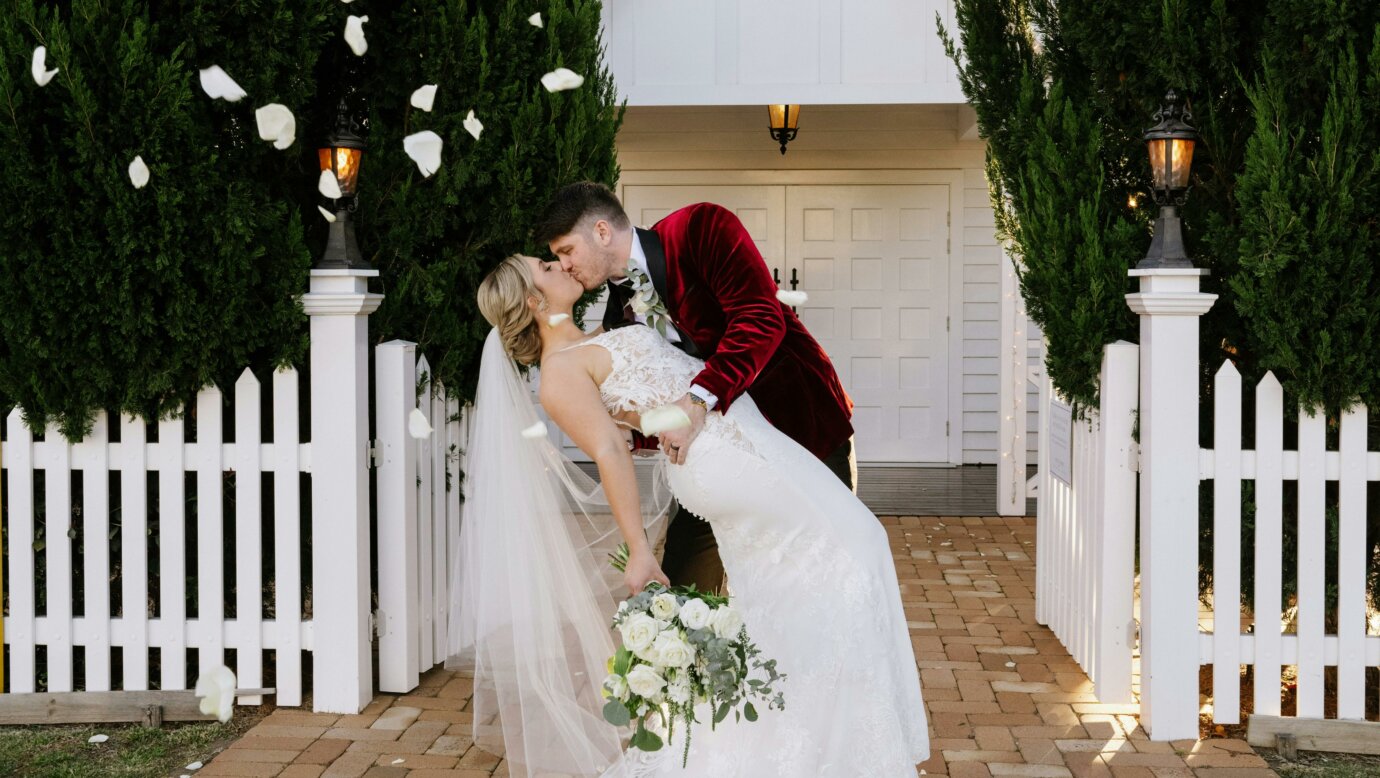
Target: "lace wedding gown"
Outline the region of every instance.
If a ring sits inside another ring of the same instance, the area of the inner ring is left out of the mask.
[[[673,743],[654,753],[631,751],[605,775],[629,778],[648,776],[724,778],[912,778],[929,753],[926,719],[915,661],[886,532],[876,518],[822,462],[771,425],[745,394],[726,413],[709,413],[682,466],[668,466],[670,488],[683,507],[712,524],[734,602],[764,659],[774,658],[787,678],[776,686],[786,700],[785,710],[761,710],[757,722],[727,720],[711,731],[709,710],[698,711],[686,769],[682,769],[683,733],[678,726]],[[704,363],[677,350],[646,326],[629,326],[603,333],[574,347],[602,346],[612,357],[612,370],[599,389],[610,413],[642,412],[680,399]]]

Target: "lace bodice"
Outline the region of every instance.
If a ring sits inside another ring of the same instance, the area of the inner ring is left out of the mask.
[[[599,388],[605,406],[613,414],[628,412],[638,413],[673,402],[684,396],[692,380],[703,368],[703,362],[682,352],[663,339],[655,330],[645,326],[627,326],[602,333],[574,347],[599,345],[610,353],[613,368]]]
[[[674,402],[685,396],[694,378],[703,370],[704,362],[688,355],[673,346],[654,330],[645,326],[627,326],[602,333],[570,348],[598,345],[611,355],[612,369],[599,388],[604,407],[616,418],[627,412],[639,414]],[[731,419],[718,412],[707,413],[701,435],[705,440],[716,439],[753,456],[758,456],[747,427],[768,424],[753,405],[746,418]]]

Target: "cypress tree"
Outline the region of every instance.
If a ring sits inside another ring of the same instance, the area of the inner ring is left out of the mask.
[[[0,409],[20,405],[32,427],[56,420],[65,436],[81,437],[100,408],[155,417],[175,412],[198,389],[213,381],[227,387],[246,366],[265,368],[290,362],[303,355],[305,326],[296,297],[304,290],[310,259],[302,232],[300,183],[315,162],[301,143],[280,151],[258,138],[253,108],[271,102],[300,107],[314,95],[313,69],[324,42],[335,33],[339,11],[331,0],[264,0],[252,3],[210,4],[179,0],[79,0],[69,3],[4,0],[0,20],[0,227]],[[250,95],[236,104],[210,99],[199,87],[198,69],[220,64]],[[40,88],[29,72],[33,50],[46,45],[48,67],[60,72]],[[135,189],[126,170],[137,155],[152,173],[146,188]]]
[[[1380,407],[1380,360],[1373,345],[1380,330],[1380,278],[1373,270],[1380,238],[1380,92],[1380,41],[1373,12],[1364,20],[1343,2],[1315,10],[1301,35],[1288,15],[1273,16],[1259,71],[1247,90],[1256,111],[1244,166],[1236,181],[1241,207],[1239,270],[1229,280],[1245,329],[1245,344],[1264,370],[1271,370],[1306,408],[1335,412],[1362,400],[1371,408]]]
[[[367,100],[368,151],[361,169],[360,243],[364,254],[380,271],[385,300],[370,324],[380,339],[399,337],[417,342],[432,368],[433,378],[465,396],[472,396],[480,349],[490,328],[478,312],[475,296],[481,278],[509,253],[520,252],[542,256],[547,248],[530,242],[530,226],[546,199],[561,185],[586,178],[614,185],[618,172],[614,143],[622,115],[612,80],[601,60],[600,4],[591,0],[553,0],[539,4],[509,0],[420,0],[370,14],[370,48],[362,68],[359,93]],[[442,167],[426,178],[402,149],[405,135],[431,129],[443,138]],[[585,77],[582,87],[548,93],[540,77],[561,66]],[[438,84],[433,110],[429,114],[408,105],[412,91],[426,84]],[[470,110],[484,127],[477,140],[463,127]],[[541,28],[527,21],[534,12],[541,12]]]
[[[1120,337],[1135,340],[1135,324],[1122,295],[1134,289],[1127,274],[1150,242],[1150,206],[1149,175],[1141,134],[1168,87],[1186,96],[1200,135],[1184,218],[1185,240],[1196,265],[1212,271],[1202,286],[1220,298],[1202,320],[1200,351],[1201,438],[1211,446],[1213,374],[1230,357],[1250,387],[1271,369],[1285,386],[1287,409],[1303,406],[1335,415],[1358,400],[1380,408],[1380,354],[1372,345],[1380,329],[1380,281],[1373,269],[1380,228],[1380,5],[1346,0],[1269,0],[1260,4],[1218,0],[1165,0],[1157,4],[1105,3],[1094,0],[956,0],[957,39],[940,29],[988,144],[988,173],[999,230],[1017,266],[1028,311],[1047,337],[1047,371],[1059,391],[1081,404],[1094,404],[1102,347]],[[1201,503],[1200,587],[1211,589],[1212,491],[1205,487]],[[1287,500],[1283,549],[1286,595],[1295,584],[1297,506]],[[1254,491],[1248,485],[1242,508],[1242,549],[1254,547]],[[1336,494],[1328,491],[1326,555],[1336,558]],[[1368,554],[1380,545],[1380,514],[1369,517]],[[1244,598],[1250,600],[1253,556],[1243,555]],[[1369,577],[1371,597],[1380,596],[1380,576]],[[1247,391],[1243,416],[1253,414],[1253,393]],[[1372,420],[1370,446],[1380,438]],[[1242,444],[1253,445],[1249,423]]]

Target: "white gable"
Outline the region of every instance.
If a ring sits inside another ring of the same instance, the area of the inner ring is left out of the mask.
[[[952,3],[948,0],[610,0],[604,4],[606,57],[621,94],[632,105],[741,105],[789,102],[807,104],[957,104],[966,102],[937,35],[936,17],[943,18],[947,29],[954,30]]]

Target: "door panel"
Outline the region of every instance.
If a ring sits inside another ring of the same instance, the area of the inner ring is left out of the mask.
[[[914,186],[793,186],[786,189],[786,265],[798,271],[809,300],[797,313],[829,354],[855,404],[854,421],[859,462],[947,462],[948,262],[948,187],[940,185]]]

